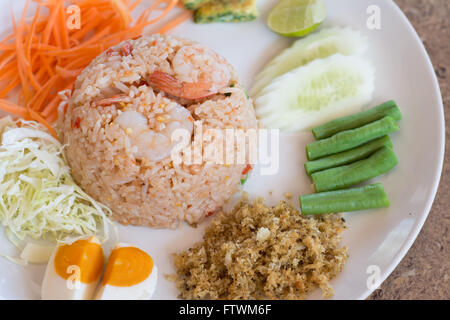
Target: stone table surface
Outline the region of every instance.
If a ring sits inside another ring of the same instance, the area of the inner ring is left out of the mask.
[[[368,299],[374,300],[385,299],[450,299],[450,243],[449,238],[450,214],[450,199],[449,195],[450,185],[450,85],[449,81],[450,73],[450,0],[395,0],[415,28],[423,42],[430,56],[439,81],[444,105],[446,128],[446,147],[444,165],[437,196],[424,226],[408,253],[390,276]]]

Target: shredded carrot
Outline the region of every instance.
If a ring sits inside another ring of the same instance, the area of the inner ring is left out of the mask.
[[[38,113],[30,109],[28,109],[28,112],[32,120],[34,120],[40,123],[46,127],[52,135],[56,138],[58,138],[58,137],[54,129],[53,128],[46,119],[45,119]]]
[[[121,26],[124,27],[125,27],[131,23],[132,19],[131,14],[128,7],[127,6],[122,0],[111,0],[113,6],[119,13],[121,20]]]
[[[64,6],[61,5],[60,7],[59,14],[59,26],[60,26],[62,30],[61,37],[62,45],[65,49],[69,47],[69,34],[67,28],[66,21],[66,17],[65,13]]]
[[[105,50],[127,39],[132,39],[141,35],[146,27],[164,19],[179,4],[179,0],[33,0],[37,5],[33,17],[25,17],[30,0],[27,0],[23,11],[18,22],[12,15],[12,26],[13,32],[0,41],[0,109],[16,116],[37,121],[44,125],[56,138],[56,133],[50,124],[58,118],[57,110],[61,100],[57,93],[63,90],[72,90],[76,78],[87,65],[98,55]],[[182,23],[192,15],[191,11],[184,11],[165,22],[155,32],[164,33]],[[70,5],[76,5],[80,10],[81,29],[71,28],[67,23],[70,13],[65,10]],[[142,11],[137,19],[132,19],[132,12],[141,4],[148,4],[147,8]],[[10,101],[18,93],[17,104]]]
[[[84,68],[68,70],[58,66],[56,66],[56,71],[58,74],[59,75],[64,78],[71,78],[76,77],[80,74],[83,69]]]
[[[16,75],[13,79],[4,89],[0,91],[0,98],[3,98],[7,96],[10,90],[11,90],[20,84],[20,81],[19,76]]]
[[[55,75],[38,91],[36,93],[33,97],[31,101],[29,103],[30,108],[36,110],[40,110],[45,98],[48,94],[55,84],[59,77],[59,76]]]
[[[192,17],[193,12],[189,10],[186,10],[177,16],[167,23],[162,27],[157,32],[162,34],[165,33],[174,28],[188,19]]]
[[[1,109],[14,115],[20,116],[21,117],[27,119],[29,118],[29,114],[27,110],[24,108],[9,101],[4,99],[0,99],[0,107]]]

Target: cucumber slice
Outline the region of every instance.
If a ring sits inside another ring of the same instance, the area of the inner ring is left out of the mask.
[[[332,28],[327,28],[296,41],[291,47],[285,50],[270,62],[265,67],[256,77],[251,92],[252,96],[256,96],[259,92],[275,78],[282,75],[287,72],[304,65],[316,59],[325,58],[334,54],[339,53],[347,55],[361,54],[365,52],[368,46],[368,42],[367,38],[362,36],[359,32],[346,28],[341,28],[336,27]]]
[[[270,128],[279,128],[285,131],[296,131],[309,129],[320,124],[341,116],[359,111],[362,106],[370,101],[374,90],[375,70],[374,66],[358,56],[346,56],[337,54],[327,58],[315,60],[307,65],[295,69],[275,79],[261,91],[260,95],[255,100],[255,106],[256,114],[264,126]]]

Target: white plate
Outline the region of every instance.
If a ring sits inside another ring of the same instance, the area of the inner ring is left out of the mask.
[[[325,26],[347,26],[359,30],[370,39],[370,48],[367,57],[373,61],[377,69],[376,92],[370,107],[389,99],[395,99],[402,111],[404,116],[400,123],[402,130],[392,136],[400,164],[388,174],[376,180],[382,182],[391,201],[391,206],[387,209],[347,214],[348,228],[343,234],[343,244],[348,246],[350,256],[344,270],[332,283],[335,290],[335,299],[364,299],[373,291],[366,284],[377,267],[380,272],[380,280],[384,281],[404,256],[419,232],[431,207],[438,185],[443,162],[444,146],[444,121],[442,101],[437,81],[428,56],[418,36],[405,16],[392,1],[354,0],[326,1],[328,13]],[[257,22],[248,23],[197,25],[188,21],[172,32],[177,35],[197,40],[210,46],[226,57],[236,68],[244,84],[249,86],[252,79],[264,64],[292,41],[272,33],[265,25],[265,19],[269,10],[276,1],[260,0],[261,16]],[[133,243],[151,252],[161,271],[154,299],[172,299],[177,297],[177,289],[161,275],[174,272],[171,257],[172,253],[189,247],[201,238],[209,219],[196,229],[185,226],[176,231],[156,230],[140,227],[118,227],[122,242]],[[246,189],[252,195],[264,196],[271,205],[284,197],[283,192],[292,192],[294,196],[310,192],[302,165],[305,159],[304,144],[312,138],[309,134],[282,137],[280,148],[280,173],[276,176],[253,176],[246,185]],[[20,267],[0,258],[0,298],[39,298],[39,287],[43,274],[44,266]],[[375,3],[380,8],[381,30],[368,30],[366,23],[368,17],[367,8]],[[10,6],[6,0],[0,3],[0,29],[5,30],[10,28],[9,18]],[[0,252],[17,253],[2,236],[0,242]],[[23,1],[11,1],[16,12],[20,11]],[[310,298],[319,298],[321,293],[316,290]],[[269,190],[276,190],[272,197],[268,196]],[[295,196],[292,203],[299,207]]]

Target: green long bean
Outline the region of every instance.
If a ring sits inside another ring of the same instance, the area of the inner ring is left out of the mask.
[[[325,192],[299,196],[301,211],[303,215],[325,214],[331,213],[346,212],[386,207],[389,207],[389,201],[383,187],[380,183],[368,185],[362,187],[342,190]]]
[[[382,137],[369,142],[356,148],[345,151],[315,160],[307,162],[304,164],[307,174],[310,175],[315,172],[344,165],[349,164],[362,159],[366,158],[372,154],[380,148],[384,146],[391,148],[393,147],[392,142],[388,135]]]
[[[314,160],[326,156],[348,150],[359,146],[370,141],[383,136],[399,130],[399,125],[392,117],[388,116],[358,128],[344,131],[337,133],[337,134],[326,139],[316,141],[311,143],[306,146],[306,149],[308,160]]]
[[[388,171],[397,165],[398,160],[393,150],[386,147],[382,147],[372,155],[366,159],[360,160],[351,164],[325,170],[314,173],[311,175],[316,191],[319,192],[335,190],[346,188],[371,179]]]
[[[364,125],[380,119],[386,116],[390,116],[397,121],[401,119],[402,115],[395,101],[390,100],[368,110],[344,117],[339,118],[314,128],[312,131],[317,140],[329,137],[339,132],[360,127]]]

